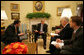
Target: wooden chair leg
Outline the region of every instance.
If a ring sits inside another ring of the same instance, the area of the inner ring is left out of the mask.
[[[36,54],[38,54],[38,44],[36,42]]]

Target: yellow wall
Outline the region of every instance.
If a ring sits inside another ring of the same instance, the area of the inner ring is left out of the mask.
[[[51,14],[51,16],[49,20],[49,33],[51,31],[51,27],[56,26],[54,25],[59,25],[60,23],[60,16],[57,16],[57,7],[64,6],[65,6],[69,5],[72,11],[72,14],[75,15],[76,15],[76,8],[77,4],[83,4],[83,1],[45,1],[45,12],[47,12]],[[14,12],[10,10],[10,3],[13,3],[20,4],[20,12],[19,10],[20,15],[20,19],[22,23],[26,23],[29,27],[29,19],[26,18],[26,14],[29,13],[33,12],[33,1],[2,1],[1,4],[1,9],[5,10],[7,14],[8,18],[7,22],[6,20],[5,22],[5,26],[7,26],[13,22],[13,20],[11,20],[11,12]]]
[[[13,22],[14,20],[11,19],[11,13],[15,11],[11,11],[10,7],[10,3],[20,4],[20,12],[19,10],[20,15],[20,19],[22,23],[27,23],[25,24],[30,25],[28,24],[29,20],[26,18],[26,14],[32,12],[33,12],[33,2],[31,1],[26,2],[22,1],[2,1],[1,4],[2,8],[1,9],[5,10],[7,14],[8,18],[9,19],[5,22],[5,26],[7,26]]]

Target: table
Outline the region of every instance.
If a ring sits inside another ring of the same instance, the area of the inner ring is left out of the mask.
[[[32,42],[28,42],[28,40],[23,40],[22,42],[28,46],[28,53],[26,54],[38,54],[38,44],[34,42],[30,43]]]

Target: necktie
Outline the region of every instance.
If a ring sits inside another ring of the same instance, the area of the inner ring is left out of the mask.
[[[17,35],[17,28],[15,28],[15,32]]]
[[[73,32],[73,34],[72,38],[75,39],[75,32]]]

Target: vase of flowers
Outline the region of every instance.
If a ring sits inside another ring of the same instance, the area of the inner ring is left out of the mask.
[[[2,54],[27,54],[28,52],[28,50],[27,45],[26,45],[23,43],[17,42],[13,42],[15,43],[12,43],[4,47],[3,51],[2,49]]]

